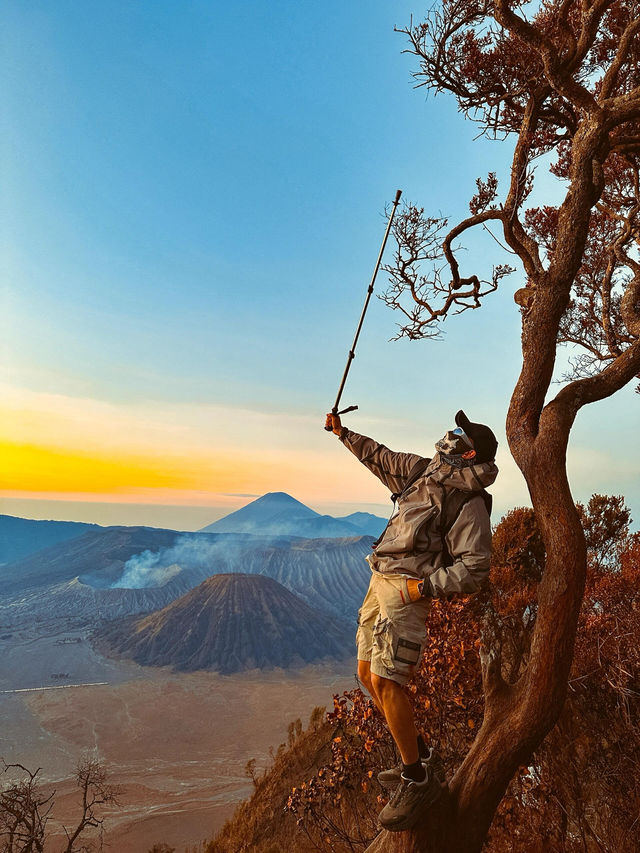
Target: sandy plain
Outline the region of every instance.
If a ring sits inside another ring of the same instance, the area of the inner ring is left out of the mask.
[[[57,789],[49,853],[62,849],[61,822],[71,827],[79,802],[73,779],[74,767],[82,754],[93,749],[104,759],[112,783],[123,786],[122,807],[106,811],[104,848],[118,853],[145,853],[156,843],[165,842],[181,853],[212,837],[240,801],[250,794],[253,785],[244,771],[248,760],[255,757],[258,770],[269,763],[269,748],[286,741],[288,723],[299,717],[305,726],[315,705],[330,706],[332,694],[353,687],[354,660],[336,665],[320,664],[297,670],[253,671],[227,677],[209,672],[182,674],[104,658],[90,645],[88,628],[53,618],[30,626],[0,627],[0,755],[9,763],[18,761],[31,769],[42,768],[41,777],[45,790]]]

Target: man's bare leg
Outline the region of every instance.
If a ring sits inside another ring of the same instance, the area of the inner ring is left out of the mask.
[[[385,716],[382,703],[373,686],[370,665],[370,661],[358,660],[358,679],[370,694],[375,705],[381,714]]]
[[[417,733],[411,704],[401,685],[389,679],[384,678],[371,673],[370,678],[373,691],[381,705],[388,726],[401,755],[402,760],[405,765],[411,765],[419,760]]]

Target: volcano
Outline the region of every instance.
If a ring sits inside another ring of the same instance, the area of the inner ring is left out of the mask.
[[[272,536],[294,536],[304,538],[328,538],[360,536],[364,533],[371,534],[372,530],[376,530],[375,535],[382,531],[385,523],[384,518],[370,523],[376,516],[369,516],[365,523],[361,517],[368,514],[354,514],[353,520],[349,517],[337,518],[327,515],[321,515],[286,493],[282,492],[272,492],[264,495],[238,510],[203,528],[200,532],[231,533],[243,533]]]
[[[353,629],[344,622],[312,608],[270,577],[243,574],[224,574],[211,577],[163,609],[144,617],[133,617],[108,623],[96,632],[94,640],[101,651],[126,657],[146,666],[171,666],[180,671],[213,670],[226,674],[249,669],[290,668],[325,659],[343,659],[354,654]]]

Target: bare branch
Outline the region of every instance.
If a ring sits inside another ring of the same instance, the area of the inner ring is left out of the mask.
[[[46,829],[53,803],[54,790],[47,796],[40,790],[38,778],[41,771],[39,767],[34,773],[19,763],[8,764],[2,759],[3,772],[6,773],[10,770],[20,770],[25,774],[26,778],[18,782],[11,783],[0,791],[0,838],[4,843],[3,849],[9,851],[28,851],[32,853],[43,853],[46,837]]]
[[[65,825],[64,830],[67,837],[67,845],[63,853],[76,853],[75,841],[89,828],[100,828],[105,819],[98,810],[100,806],[109,805],[120,805],[120,798],[124,790],[119,786],[112,785],[107,782],[108,775],[104,764],[94,755],[87,754],[79,760],[76,771],[76,782],[82,794],[82,809],[79,820],[71,832]]]
[[[518,254],[522,261],[528,276],[534,279],[543,272],[538,244],[524,229],[518,217],[518,210],[531,189],[527,185],[527,171],[530,161],[533,138],[538,119],[541,100],[540,96],[531,96],[527,103],[513,157],[511,172],[511,181],[508,195],[504,205],[505,215],[502,220],[506,240],[513,250]]]
[[[474,290],[467,295],[476,297],[480,287],[480,281],[476,275],[464,278],[460,277],[458,264],[451,246],[454,239],[475,226],[490,220],[498,220],[503,221],[503,212],[492,208],[473,215],[467,218],[450,230],[443,240],[443,252],[451,270],[452,278],[450,287],[451,291],[456,291],[466,285],[473,285]],[[439,316],[447,313],[449,305],[455,300],[451,299],[446,311],[440,312]],[[465,294],[459,294],[458,298],[462,298]]]
[[[393,310],[398,310],[410,321],[401,326],[396,338],[405,337],[416,339],[423,337],[436,337],[441,333],[435,324],[445,319],[450,312],[459,313],[480,306],[482,298],[496,290],[501,279],[513,270],[505,264],[494,267],[491,281],[480,280],[477,275],[461,277],[452,242],[466,230],[490,220],[501,220],[503,213],[494,208],[471,215],[441,238],[447,220],[424,217],[423,209],[408,204],[395,220],[393,231],[397,244],[393,264],[383,267],[389,274],[390,287],[379,297]],[[432,264],[431,274],[420,274],[420,265],[426,261]],[[404,294],[410,295],[413,306],[410,310],[403,305]],[[448,268],[451,278],[447,281],[443,280],[443,272]]]

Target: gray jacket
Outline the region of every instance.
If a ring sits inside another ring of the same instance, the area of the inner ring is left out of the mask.
[[[488,577],[491,552],[491,529],[489,515],[481,491],[495,480],[498,470],[494,463],[483,463],[457,468],[445,462],[437,452],[424,474],[398,499],[396,509],[380,543],[367,558],[373,571],[424,578],[433,597],[447,597],[454,594],[470,594],[478,591]],[[348,449],[394,493],[401,493],[412,466],[422,457],[416,454],[392,451],[370,438],[343,428],[340,439]]]

